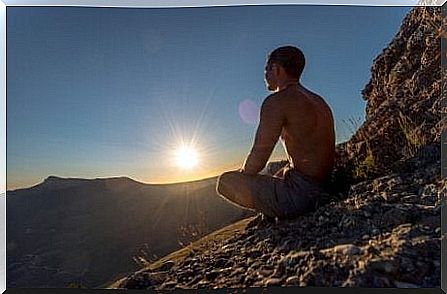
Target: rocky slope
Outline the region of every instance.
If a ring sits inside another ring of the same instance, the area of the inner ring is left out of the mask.
[[[444,125],[440,115],[445,112],[441,99],[441,73],[440,68],[441,8],[419,7],[413,9],[405,18],[399,32],[385,50],[374,60],[371,79],[363,91],[364,98],[367,102],[366,121],[349,141],[338,146],[337,168],[334,177],[335,185],[349,187],[349,192],[333,188],[338,194],[314,211],[294,220],[275,223],[265,223],[256,218],[248,218],[202,239],[111,285],[110,288],[148,288],[163,289],[186,288],[205,288],[294,285],[300,286],[389,287],[440,287],[441,228],[440,221],[441,197],[447,192],[447,183],[440,175],[440,135]]]
[[[374,61],[371,71],[371,79],[362,92],[363,98],[367,101],[365,122],[348,142],[339,146],[341,152],[338,164],[345,167],[350,166],[352,179],[357,181],[401,171],[405,167],[409,170],[420,167],[424,162],[434,160],[425,157],[440,157],[440,136],[444,122],[441,118],[441,114],[446,110],[441,98],[441,54],[440,49],[441,27],[441,7],[418,7],[406,16],[400,30],[392,41]]]

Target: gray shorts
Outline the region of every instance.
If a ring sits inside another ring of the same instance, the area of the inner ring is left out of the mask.
[[[307,212],[315,210],[317,201],[320,196],[324,191],[320,184],[313,181],[296,170],[292,169],[286,169],[283,177],[277,177],[266,175],[257,175],[251,186],[253,198],[255,208],[259,211],[270,217],[287,218],[293,218]]]

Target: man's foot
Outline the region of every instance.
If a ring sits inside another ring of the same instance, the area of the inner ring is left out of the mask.
[[[253,228],[251,227],[256,227],[258,228],[263,227],[276,223],[276,217],[270,217],[262,213],[258,213],[258,215],[254,218],[247,224],[246,229]]]

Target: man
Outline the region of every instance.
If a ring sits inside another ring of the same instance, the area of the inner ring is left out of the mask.
[[[322,185],[328,178],[333,168],[335,151],[335,138],[333,118],[330,108],[320,96],[308,90],[301,85],[300,79],[305,63],[304,55],[297,47],[286,46],[275,49],[268,57],[265,72],[265,80],[269,91],[274,92],[264,100],[261,107],[259,123],[252,148],[240,170],[226,172],[219,177],[216,189],[219,194],[231,202],[244,208],[260,212],[269,219],[281,219],[292,218],[314,209],[319,197],[323,191]],[[265,166],[279,138],[280,138],[286,152],[288,164],[280,172],[273,176],[258,174]]]

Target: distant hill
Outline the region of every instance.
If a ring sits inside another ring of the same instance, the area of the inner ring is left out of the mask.
[[[135,270],[140,267],[132,258],[139,255],[146,259],[155,259],[180,248],[189,242],[219,228],[250,215],[250,213],[233,206],[218,196],[215,190],[216,178],[184,183],[160,185],[144,184],[125,177],[102,179],[81,179],[50,176],[41,183],[31,188],[7,191],[7,287],[65,287],[72,286],[97,287]]]

